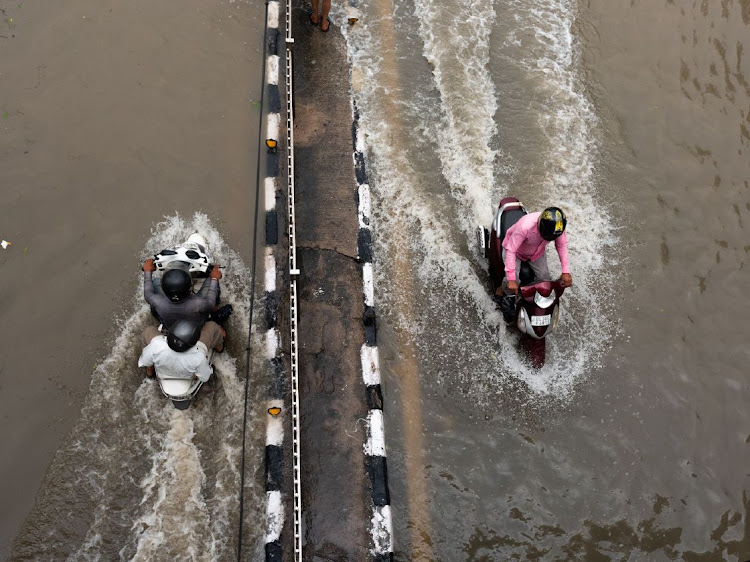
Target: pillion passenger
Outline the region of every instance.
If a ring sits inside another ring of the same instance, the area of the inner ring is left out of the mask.
[[[213,372],[209,359],[209,350],[213,349],[217,352],[222,352],[226,333],[219,325],[212,321],[207,322],[202,326],[196,322],[185,320],[178,320],[172,326],[166,336],[152,326],[147,326],[142,335],[144,348],[139,358],[138,367],[145,367],[147,376],[154,377],[157,371],[165,378],[197,378],[206,383]]]

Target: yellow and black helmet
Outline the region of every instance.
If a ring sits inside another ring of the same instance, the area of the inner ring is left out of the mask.
[[[546,241],[551,241],[562,235],[565,229],[567,222],[565,214],[559,207],[550,207],[541,212],[538,228],[541,235]]]

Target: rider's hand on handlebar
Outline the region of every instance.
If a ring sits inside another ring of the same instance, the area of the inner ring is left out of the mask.
[[[507,283],[507,290],[514,294],[517,294],[519,286],[518,285],[517,281],[513,280],[513,281],[509,280]]]
[[[150,258],[146,260],[145,260],[143,264],[142,269],[144,272],[151,272],[156,271],[156,266],[154,260],[155,259]]]
[[[572,275],[568,273],[563,273],[561,276],[560,280],[562,284],[565,288],[572,286]]]
[[[222,274],[218,265],[214,265],[209,275],[209,278],[218,280],[222,278]]]

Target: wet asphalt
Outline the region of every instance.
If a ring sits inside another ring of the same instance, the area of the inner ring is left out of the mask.
[[[328,34],[308,23],[307,6],[296,4],[292,16],[294,45],[295,166],[298,261],[301,274],[298,280],[299,301],[300,382],[303,530],[303,560],[367,560],[370,556],[370,484],[366,471],[363,444],[365,440],[364,422],[368,409],[360,362],[360,348],[364,341],[363,317],[362,267],[357,258],[357,185],[353,168],[352,113],[344,38],[333,23]]]

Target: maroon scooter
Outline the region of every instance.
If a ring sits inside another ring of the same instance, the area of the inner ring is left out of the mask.
[[[512,296],[494,296],[496,302],[508,325],[513,325],[520,331],[522,348],[534,368],[541,368],[545,361],[545,338],[555,330],[559,320],[560,298],[564,291],[564,287],[560,281],[537,280],[529,263],[524,261],[521,266],[518,295]],[[500,202],[490,230],[482,226],[478,227],[480,255],[489,259],[489,272],[492,284],[493,296],[505,277],[505,270],[502,254],[502,243],[509,228],[528,212],[516,197],[504,197]]]

